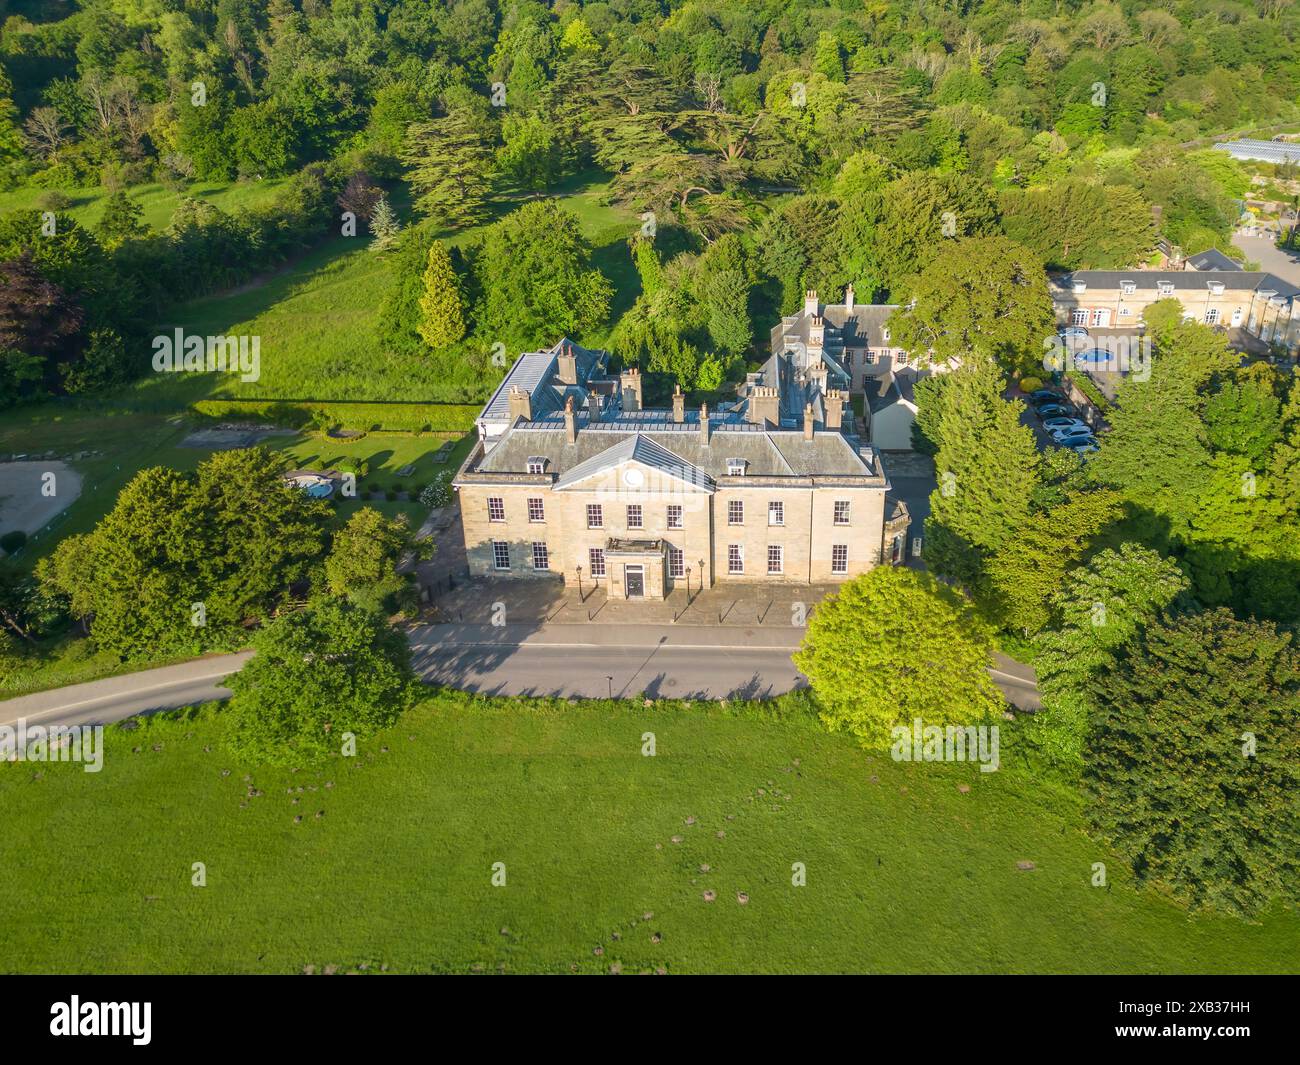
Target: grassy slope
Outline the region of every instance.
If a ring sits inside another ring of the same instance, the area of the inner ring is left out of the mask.
[[[227,212],[232,212],[241,207],[251,207],[270,199],[286,179],[267,179],[260,181],[228,184],[200,182],[193,184],[181,195],[158,184],[136,186],[127,191],[130,198],[142,207],[142,221],[157,232],[165,229],[181,200],[188,197],[204,200]],[[103,187],[62,190],[73,202],[67,211],[81,226],[92,228],[100,221],[109,194]],[[42,209],[42,201],[49,191],[37,188],[21,188],[0,193],[0,214],[17,209]]]
[[[141,732],[110,731],[104,772],[91,776],[72,766],[0,765],[0,803],[7,812],[9,861],[0,865],[0,905],[9,913],[37,913],[57,894],[59,922],[12,921],[0,969],[18,971],[298,971],[305,965],[387,965],[391,971],[606,971],[617,961],[627,970],[792,972],[1297,971],[1300,914],[1277,912],[1258,924],[1188,915],[1151,892],[1134,892],[1120,863],[1080,833],[1074,799],[1011,770],[983,776],[964,767],[906,766],[866,755],[808,721],[727,716],[714,705],[645,708],[638,704],[487,701],[453,693],[430,698],[387,735],[363,744],[359,758],[312,771],[256,770],[250,776],[261,797],[246,797],[245,769],[221,752],[218,718],[150,722]],[[1113,888],[1089,887],[1091,864],[1106,860]],[[642,732],[657,733],[658,757],[640,755]],[[807,863],[807,887],[791,887],[791,863]],[[191,887],[191,865],[206,862],[208,887]],[[489,884],[494,862],[506,863],[507,886]],[[1015,869],[1020,858],[1037,863],[1030,873]],[[306,788],[296,806],[286,789]]]
[[[255,382],[243,382],[234,377],[206,375],[196,381],[188,375],[148,386],[184,405],[203,392],[251,398],[357,401],[446,401],[460,398],[448,394],[436,371],[427,361],[383,352],[377,338],[378,312],[391,280],[384,256],[369,252],[365,238],[339,237],[327,241],[285,270],[229,293],[196,300],[175,309],[159,327],[168,331],[177,326],[202,335],[244,334],[261,336],[261,378]],[[584,232],[594,246],[596,264],[611,278],[617,293],[611,320],[615,320],[634,299],[640,285],[625,242],[637,221],[632,214],[601,204],[604,185],[576,185],[559,196],[579,218]],[[448,243],[461,245],[483,234],[482,226],[452,234]],[[497,205],[497,216],[520,205],[516,201]],[[581,338],[598,344],[605,336]]]

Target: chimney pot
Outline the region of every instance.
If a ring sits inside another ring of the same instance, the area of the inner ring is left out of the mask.
[[[577,430],[575,409],[572,394],[566,400],[564,411],[564,421],[567,443],[572,444],[576,443]]]
[[[672,399],[672,419],[674,423],[680,423],[684,421],[684,408],[685,398],[680,389],[680,384],[677,384]]]
[[[701,405],[700,412],[700,433],[701,443],[706,446],[710,446],[710,429],[708,408],[706,403]]]
[[[803,436],[805,440],[812,440],[814,437],[814,414],[812,404],[806,404],[804,411],[803,430]]]

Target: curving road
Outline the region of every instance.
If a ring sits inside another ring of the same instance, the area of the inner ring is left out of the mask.
[[[426,682],[489,694],[579,697],[638,696],[682,698],[765,697],[787,692],[806,683],[789,658],[798,641],[795,629],[683,626],[599,626],[553,624],[545,627],[452,625],[419,626],[410,632],[415,668]],[[222,681],[245,664],[252,652],[241,652],[75,685],[0,702],[0,726],[24,718],[29,724],[60,725],[107,723],[152,710],[176,708],[230,696]],[[1040,707],[1033,670],[999,654],[991,675],[1010,703],[1022,709],[1035,710]]]

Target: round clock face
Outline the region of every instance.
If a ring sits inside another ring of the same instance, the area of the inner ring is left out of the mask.
[[[630,487],[639,487],[643,482],[644,478],[643,474],[640,470],[633,468],[629,468],[624,471],[623,477],[624,483]]]

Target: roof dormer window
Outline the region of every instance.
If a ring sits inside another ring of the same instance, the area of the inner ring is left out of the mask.
[[[729,476],[744,476],[746,465],[746,460],[739,458],[727,458],[727,472]]]
[[[1225,287],[1223,282],[1215,281],[1207,282],[1209,292],[1213,295],[1222,295]]]
[[[528,457],[527,464],[527,470],[528,474],[535,475],[543,474],[545,471],[546,461],[545,457],[536,456]]]
[[[1071,285],[1073,293],[1080,294],[1086,292],[1087,286],[1086,282],[1078,279],[1072,281]]]
[[[1157,282],[1157,288],[1160,295],[1165,296],[1173,295],[1174,286],[1172,281],[1162,280]]]
[[[1120,282],[1121,292],[1126,295],[1131,295],[1135,293],[1136,289],[1136,282],[1132,280],[1123,280]]]

